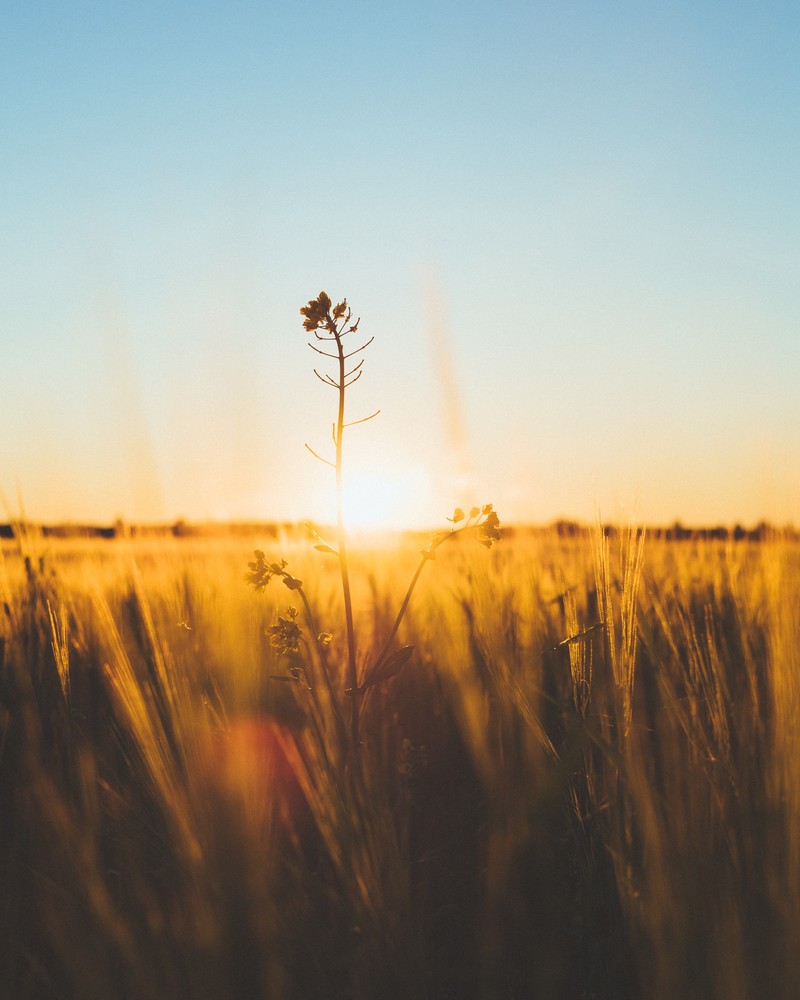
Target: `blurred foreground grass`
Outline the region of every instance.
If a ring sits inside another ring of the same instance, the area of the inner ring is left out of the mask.
[[[291,554],[259,539],[171,539],[3,543],[0,578],[0,996],[19,998],[214,998],[588,998],[795,998],[800,977],[800,546],[795,542],[649,541],[633,531],[612,537],[516,536],[493,551],[455,543],[421,582],[398,638],[418,649],[404,673],[367,696],[359,762],[334,760],[324,719],[310,723],[307,701],[263,633],[291,600],[281,588],[256,596],[242,580],[254,544],[288,557],[313,601],[321,626],[335,632],[330,654],[342,684],[344,656],[337,566],[299,543]],[[351,554],[360,636],[385,636],[419,551],[410,545]]]

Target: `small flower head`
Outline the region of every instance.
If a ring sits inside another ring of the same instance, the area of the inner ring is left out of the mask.
[[[317,298],[309,301],[308,305],[301,308],[300,313],[304,318],[303,327],[308,332],[313,332],[321,328],[330,333],[335,333],[338,323],[344,319],[347,323],[349,312],[346,299],[332,307],[332,301],[325,291],[321,291]]]
[[[491,548],[494,542],[502,537],[499,527],[500,523],[498,515],[491,507],[491,505],[487,505],[489,508],[485,520],[478,525],[478,541],[487,548]]]
[[[294,577],[286,570],[287,562],[283,559],[279,562],[267,562],[265,555],[261,550],[254,550],[254,560],[248,563],[249,571],[245,576],[245,581],[254,587],[257,592],[263,592],[273,577],[278,576],[282,578],[284,584],[288,589],[297,590],[302,589],[302,581]]]
[[[245,581],[255,588],[256,592],[263,592],[274,575],[285,576],[286,561],[282,559],[280,563],[272,562],[267,562],[264,552],[260,550],[255,550],[253,560],[248,563],[249,570],[245,577]]]
[[[280,655],[299,654],[303,631],[297,620],[298,613],[296,607],[288,607],[287,616],[279,616],[276,624],[267,628],[266,633],[270,638],[271,645],[275,648]]]
[[[307,306],[301,308],[300,313],[305,317],[304,322],[304,329],[309,332],[313,332],[320,327],[327,327],[332,320],[330,312],[331,306],[331,298],[322,290],[316,300],[310,300]]]

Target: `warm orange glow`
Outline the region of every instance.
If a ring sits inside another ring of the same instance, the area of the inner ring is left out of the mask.
[[[424,515],[425,502],[429,492],[427,478],[421,471],[412,469],[392,469],[388,467],[359,470],[346,477],[344,488],[344,510],[346,527],[351,531],[371,532],[391,530],[402,530],[418,526]]]
[[[283,828],[297,828],[308,821],[308,806],[298,773],[300,763],[294,735],[288,728],[267,717],[244,716],[231,720],[227,731],[210,735],[200,748],[197,764],[193,774],[204,794],[218,807],[237,810],[248,826],[255,830],[266,828],[275,818]]]

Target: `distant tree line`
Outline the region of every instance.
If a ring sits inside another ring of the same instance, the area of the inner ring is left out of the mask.
[[[711,527],[706,526],[694,527],[683,525],[679,520],[667,527],[659,526],[647,526],[648,537],[671,541],[690,541],[694,540],[743,541],[761,542],[779,534],[783,537],[799,538],[800,534],[794,527],[777,528],[765,521],[760,522],[752,528],[745,527],[738,523],[732,527],[720,525]],[[592,532],[594,528],[583,523],[564,520],[558,520],[551,526],[560,538],[574,538]],[[624,526],[605,524],[602,529],[607,537],[614,537]]]
[[[71,523],[54,525],[35,524],[30,522],[0,524],[0,539],[12,539],[21,531],[33,530],[44,537],[64,539],[68,538],[109,539],[137,537],[205,537],[211,535],[236,535],[249,536],[255,533],[276,539],[282,533],[296,533],[301,530],[300,526],[291,523],[263,522],[201,523],[193,524],[181,518],[169,524],[134,524],[118,519],[111,525],[103,526]]]
[[[274,538],[304,534],[304,525],[291,522],[234,522],[192,523],[181,517],[170,524],[131,524],[121,519],[108,526],[69,524],[54,525],[12,524],[0,524],[0,539],[13,539],[18,529],[33,529],[45,537],[65,538],[109,539],[139,537],[207,537],[213,535],[230,535],[248,537],[254,534]],[[707,540],[760,542],[779,535],[784,538],[800,539],[800,531],[792,526],[776,527],[763,520],[750,529],[738,523],[734,526],[692,527],[677,521],[669,526],[647,526],[649,538],[671,541]],[[547,526],[503,526],[503,534],[508,539],[527,532],[554,532],[559,538],[572,539],[586,536],[594,532],[595,526],[582,522],[560,519]],[[603,531],[607,537],[615,537],[625,525],[603,524]]]

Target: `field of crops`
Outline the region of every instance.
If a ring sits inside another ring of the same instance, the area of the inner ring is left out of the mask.
[[[31,533],[3,544],[0,568],[0,997],[36,1000],[323,998],[730,1000],[795,998],[800,980],[800,543],[787,539],[670,541],[599,529],[563,539],[554,532],[518,533],[487,550],[466,537],[443,548],[422,573],[396,641],[415,649],[398,673],[364,690],[357,748],[341,732],[348,705],[341,584],[336,560],[298,539],[186,538],[45,541]],[[388,635],[419,557],[419,545],[404,542],[349,554],[360,670]],[[286,562],[308,596],[316,623],[279,579],[259,594],[244,579],[254,547]],[[275,643],[278,617],[300,633],[295,651]],[[324,630],[329,686],[307,637]]]

